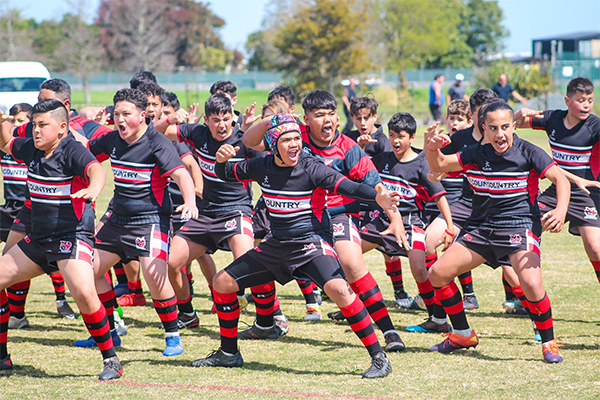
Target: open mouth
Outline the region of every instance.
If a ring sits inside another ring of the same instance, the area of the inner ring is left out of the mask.
[[[507,149],[508,143],[506,140],[497,140],[493,143],[495,143],[495,147],[500,151],[504,151]]]

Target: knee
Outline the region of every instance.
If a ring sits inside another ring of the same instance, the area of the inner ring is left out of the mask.
[[[237,284],[235,280],[228,274],[223,270],[218,272],[213,279],[212,285],[215,291],[222,293],[230,293],[237,292],[239,289]]]

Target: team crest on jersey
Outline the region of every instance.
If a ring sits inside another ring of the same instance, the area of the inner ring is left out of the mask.
[[[334,236],[339,236],[344,235],[345,229],[343,224],[341,223],[336,223],[338,224],[333,224],[333,230]]]
[[[72,252],[73,244],[71,241],[63,240],[61,240],[59,244],[59,252],[62,253],[70,253]]]
[[[135,242],[136,248],[142,250],[146,250],[146,238],[144,237],[136,237]]]
[[[522,236],[518,234],[513,234],[515,235],[511,235],[509,239],[509,243],[513,246],[516,246],[521,244],[522,242]]]
[[[305,244],[303,247],[302,251],[304,251],[306,255],[311,253],[317,250],[317,248],[315,244],[313,243],[309,243],[311,244]]]
[[[270,187],[268,176],[265,175],[264,180],[263,178],[262,186],[266,187]]]
[[[208,152],[207,145],[207,143],[204,143],[202,149],[204,152]]]
[[[379,217],[380,214],[378,210],[372,210],[374,211],[370,211],[369,214],[370,219],[373,220]]]
[[[389,164],[386,163],[384,168],[382,172],[385,173],[389,173]]]
[[[584,210],[584,219],[593,220],[598,220],[598,213],[596,207],[585,207]]]
[[[551,140],[555,140],[555,133],[556,133],[554,129],[553,129],[549,137]]]
[[[486,160],[484,165],[482,169],[482,170],[487,171],[491,171],[492,168],[489,161]]]
[[[227,221],[224,226],[226,230],[227,231],[231,231],[237,228],[237,221],[236,219],[232,219],[232,220]]]

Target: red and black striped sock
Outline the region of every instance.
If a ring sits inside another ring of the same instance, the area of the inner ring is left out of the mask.
[[[122,263],[120,262],[113,266],[113,269],[115,273],[117,281],[120,284],[127,284],[128,282],[126,274]]]
[[[550,300],[546,294],[542,299],[536,302],[534,302],[527,300],[529,307],[529,314],[535,325],[542,339],[542,343],[545,343],[554,339],[553,324],[551,305]]]
[[[426,257],[425,261],[427,270],[429,270],[438,259],[438,257],[437,253],[434,253],[434,254],[427,256]]]
[[[383,351],[378,340],[366,309],[363,304],[357,296],[351,304],[345,307],[341,307],[340,309],[342,313],[346,318],[351,328],[362,342],[371,356],[375,354]]]
[[[418,291],[425,305],[428,312],[429,316],[434,316],[435,306],[435,294],[434,290],[428,278],[425,282],[417,282]]]
[[[436,296],[445,310],[451,321],[452,326],[456,330],[465,330],[470,328],[464,310],[462,298],[457,286],[453,280],[451,283],[441,288],[434,288]]]
[[[395,329],[390,317],[381,292],[375,280],[369,271],[368,273],[349,285],[363,303],[374,322],[382,332],[387,332]]]
[[[153,299],[153,305],[155,310],[164,326],[165,332],[169,333],[172,332],[178,332],[177,321],[177,302],[176,295],[168,299],[160,300]]]
[[[312,281],[308,279],[296,279],[296,281],[304,297],[306,305],[307,304],[316,304],[316,298],[313,291],[314,285]]]
[[[255,301],[256,311],[256,324],[262,327],[269,327],[273,326],[273,313],[275,310],[275,282],[271,282],[266,284],[250,287]]]
[[[31,282],[30,280],[17,283],[11,286],[6,289],[6,294],[8,298],[8,302],[10,311],[10,315],[20,319],[25,316],[24,312],[26,301],[28,294]]]
[[[61,273],[60,272],[56,272],[49,275],[53,285],[56,298],[57,301],[65,300],[65,281]]]
[[[221,349],[228,353],[234,354],[238,352],[237,342],[238,334],[238,322],[240,314],[239,304],[236,293],[229,293],[225,294],[214,291],[214,297],[219,323],[221,339]]]
[[[116,356],[111,335],[105,308],[101,306],[97,311],[89,314],[81,314],[87,328],[90,334],[97,344],[102,354],[103,359],[104,359]]]
[[[113,280],[112,275],[109,269],[109,271],[106,272],[105,277],[108,283],[112,286],[113,286]]]
[[[459,275],[458,278],[462,289],[463,295],[474,295],[472,273],[473,272],[469,271]]]
[[[597,278],[600,283],[600,260],[595,260],[597,261],[591,261],[591,263],[593,267]]]
[[[190,314],[194,312],[194,310],[192,304],[192,298],[191,294],[190,294],[187,300],[182,301],[178,300],[177,301],[177,307],[180,312]]]
[[[143,292],[142,288],[142,284],[141,280],[138,280],[129,282],[128,283],[129,294],[142,294]]]
[[[4,359],[8,356],[7,347],[7,341],[8,323],[10,316],[9,303],[7,294],[5,290],[0,290],[0,359]]]
[[[401,260],[397,259],[389,262],[385,262],[386,273],[391,279],[394,291],[404,291],[404,285],[403,281]]]
[[[506,300],[510,300],[514,298],[515,296],[513,292],[513,290],[511,286],[506,279],[505,276],[504,271],[502,274],[502,281],[504,288],[505,294],[505,298]]]
[[[104,293],[99,293],[98,296],[104,307],[105,311],[109,324],[111,330],[115,329],[114,316],[114,310],[117,304],[116,299],[115,293],[113,289],[109,291]]]

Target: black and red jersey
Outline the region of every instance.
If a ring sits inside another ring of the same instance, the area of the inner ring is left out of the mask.
[[[351,194],[348,188],[361,189],[368,188],[361,200],[373,202],[377,193],[374,189],[351,182],[341,174],[326,166],[319,160],[313,156],[301,153],[298,163],[295,167],[281,167],[276,165],[273,154],[235,163],[217,164],[217,173],[224,179],[248,182],[255,181],[261,187],[271,226],[271,232],[275,238],[282,240],[303,237],[319,232],[326,232],[331,233],[332,229],[330,216],[327,210],[327,197],[331,194],[335,195],[339,193]]]
[[[600,118],[593,114],[570,129],[566,128],[563,121],[567,114],[568,110],[548,110],[543,112],[543,118],[530,118],[531,128],[539,130],[546,130],[553,158],[560,167],[573,174],[589,180],[600,180]],[[580,190],[573,184],[572,189]]]
[[[398,193],[400,202],[398,208],[402,214],[417,213],[423,210],[426,203],[431,201],[435,198],[446,193],[441,183],[433,183],[428,180],[429,166],[421,151],[413,148],[413,151],[419,153],[417,157],[409,161],[403,162],[398,159],[393,152],[386,152],[373,157],[372,161],[379,172],[381,179],[383,183],[389,191],[394,191]]]
[[[326,165],[353,181],[366,184],[372,187],[382,182],[379,175],[369,156],[362,150],[355,141],[337,131],[330,146],[324,147],[317,146],[311,139],[309,133],[309,127],[306,125],[300,125],[303,144],[303,152],[317,157]],[[360,210],[360,202],[354,199],[338,194],[331,193],[327,198],[327,203],[329,211],[332,216],[345,213],[357,216]]]
[[[539,180],[551,166],[557,165],[544,150],[522,139],[515,135],[512,147],[501,155],[496,154],[491,144],[468,147],[458,153],[459,161],[462,166],[466,177],[474,192],[472,214],[469,220],[482,221],[486,219],[500,226],[509,226],[519,220],[529,221],[540,217],[537,199],[539,188]]]
[[[450,204],[459,199],[465,201],[472,202],[473,192],[468,182],[464,178],[462,174],[450,173],[448,177],[442,180],[442,184],[447,192],[446,196],[449,204]],[[451,142],[446,146],[441,149],[442,153],[447,155],[451,154],[455,154],[469,146],[476,145],[480,142],[473,137],[474,125],[456,132],[451,137]]]
[[[364,149],[365,153],[371,157],[373,157],[378,154],[388,151],[392,151],[393,149],[388,138],[383,131],[382,126],[377,124],[377,130],[371,135],[371,139],[377,140],[377,143],[367,143]],[[360,130],[353,130],[347,134],[345,134],[356,142],[361,135]]]
[[[69,120],[69,126],[88,139],[94,139],[112,131],[111,129],[105,126],[101,125],[96,122],[92,120],[81,117],[75,110],[71,110],[71,114]]]
[[[163,134],[150,128],[136,141],[130,144],[121,138],[117,130],[88,141],[88,147],[100,162],[110,158],[114,179],[113,221],[120,224],[136,224],[155,223],[159,221],[159,215],[170,215],[172,211],[172,205],[167,185],[169,175],[178,169],[184,166],[171,142]]]
[[[12,201],[25,202],[29,197],[27,186],[27,165],[17,161],[9,154],[0,152],[1,157],[0,162],[2,168],[3,180],[3,194],[5,201]]]
[[[174,209],[185,203],[180,189],[174,180],[170,180],[168,185],[169,191],[173,205]],[[187,144],[183,143],[176,142],[172,142],[181,160],[183,161],[183,158],[189,155],[193,155],[192,151]]]
[[[95,216],[91,201],[82,199],[72,199],[70,195],[88,186],[87,170],[90,165],[97,162],[92,154],[70,134],[60,141],[58,146],[49,157],[45,157],[45,152],[36,148],[32,138],[16,138],[12,141],[10,151],[15,160],[25,163],[28,167],[27,183],[31,199],[32,237],[39,241],[51,241],[71,236],[76,232],[84,232],[93,233],[95,229]]]
[[[215,173],[216,153],[222,144],[229,144],[240,147],[235,157],[229,161],[238,162],[255,156],[255,152],[245,146],[242,142],[243,131],[236,130],[224,141],[215,140],[209,130],[208,126],[199,124],[182,124],[177,126],[179,141],[191,144],[196,150],[204,180],[203,195],[201,206],[202,214],[217,215],[239,210],[250,213],[252,206],[252,198],[251,189],[249,183],[231,182],[226,182],[218,178]]]

